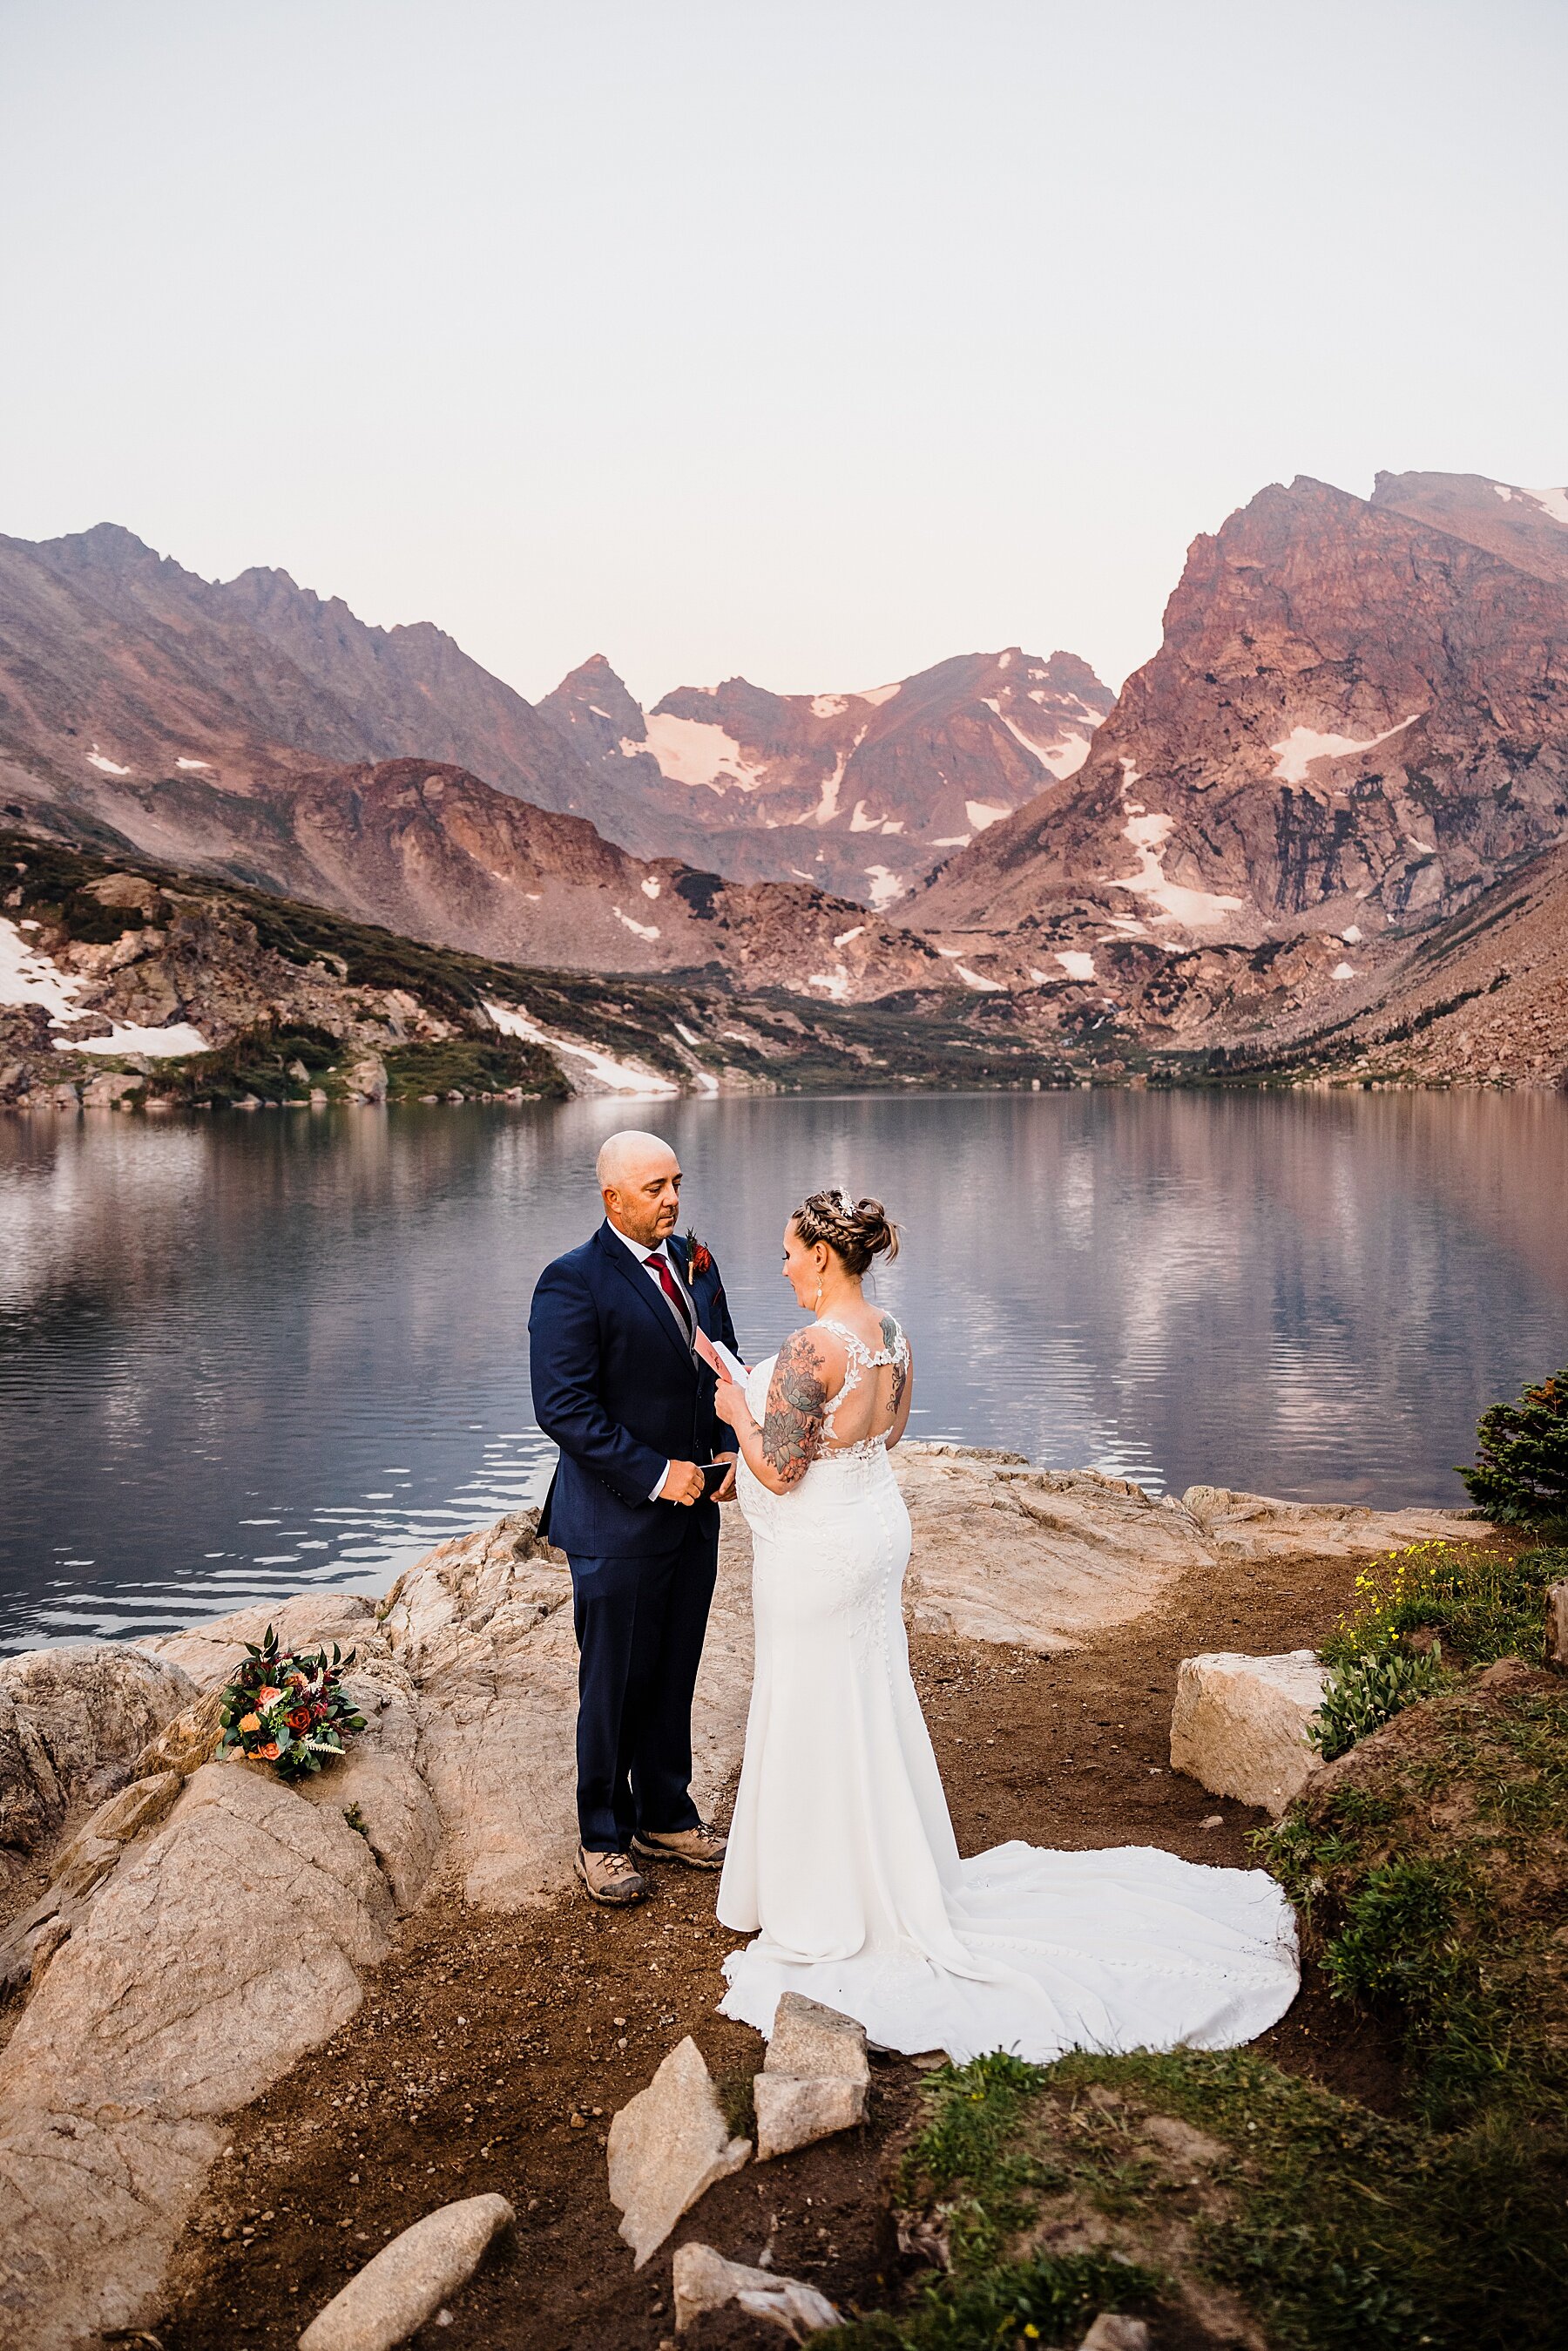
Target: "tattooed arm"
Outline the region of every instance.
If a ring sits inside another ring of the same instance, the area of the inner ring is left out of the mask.
[[[843,1348],[838,1343],[812,1326],[793,1335],[779,1353],[770,1383],[762,1426],[755,1421],[740,1389],[732,1384],[721,1384],[714,1410],[732,1427],[742,1454],[757,1480],[775,1493],[784,1494],[799,1482],[817,1454],[827,1402],[843,1380]]]
[[[887,1437],[888,1449],[896,1446],[906,1432],[912,1398],[912,1360],[906,1337],[904,1344],[905,1361],[901,1364],[895,1362],[892,1370],[891,1408],[893,1416]],[[899,1333],[898,1325],[891,1316],[884,1314],[881,1319],[883,1347],[890,1352],[895,1348]]]

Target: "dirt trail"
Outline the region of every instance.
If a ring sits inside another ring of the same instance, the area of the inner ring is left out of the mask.
[[[506,2193],[520,2214],[516,2238],[415,2342],[422,2351],[651,2351],[673,2333],[670,2271],[673,2242],[697,2236],[747,2262],[771,2245],[777,2268],[812,2279],[843,2304],[879,2303],[901,2267],[878,2188],[881,2148],[912,2109],[921,2071],[902,2058],[874,2063],[871,2119],[865,2131],[741,2173],[712,2189],[643,2272],[634,2275],[606,2194],[603,2139],[609,2120],[683,2032],[693,2032],[716,2075],[743,2082],[761,2062],[758,2036],[715,2015],[722,1958],[736,1939],[713,1920],[714,1880],[668,1868],[652,1902],[621,1917],[568,1897],[547,1910],[504,1918],[437,1900],[413,1917],[351,2023],[242,2116],[182,2249],[157,2340],[169,2351],[291,2351],[302,2325],[380,2243],[439,2202],[491,2189]],[[1245,1865],[1258,1813],[1214,1797],[1168,1769],[1168,1726],[1178,1661],[1203,1649],[1284,1650],[1321,1640],[1346,1601],[1357,1563],[1306,1560],[1245,1572],[1205,1570],[1188,1578],[1158,1611],[1071,1656],[1048,1657],[949,1641],[919,1640],[915,1669],[965,1853],[1015,1836],[1060,1848],[1153,1843],[1194,1861]],[[1373,2033],[1345,2034],[1341,2015],[1310,1980],[1292,2012],[1262,2045],[1280,2062],[1380,2106],[1397,2101],[1397,2062]],[[722,2316],[683,2338],[699,2351],[780,2342],[775,2330]]]

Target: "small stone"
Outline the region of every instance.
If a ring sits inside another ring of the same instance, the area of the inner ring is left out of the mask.
[[[1329,1676],[1309,1649],[1285,1655],[1256,1656],[1219,1652],[1181,1661],[1170,1731],[1170,1763],[1215,1793],[1267,1809],[1277,1818],[1321,1766],[1322,1759],[1306,1742],[1306,1731],[1320,1708]]]
[[[496,2193],[455,2201],[427,2215],[381,2249],[308,2325],[299,2338],[299,2351],[390,2351],[423,2325],[473,2273],[495,2235],[515,2219],[512,2205]],[[451,2323],[450,2312],[437,2323]]]
[[[798,2280],[730,2262],[711,2246],[689,2242],[678,2248],[672,2261],[677,2334],[684,2331],[701,2314],[734,2304],[750,2316],[774,2324],[798,2344],[807,2333],[842,2325],[842,2314],[815,2288]]]
[[[649,2086],[613,2116],[607,2136],[608,2188],[611,2199],[622,2215],[619,2232],[634,2252],[636,2267],[640,2269],[684,2214],[715,2181],[740,2168],[753,2152],[750,2140],[730,2137],[713,2082],[695,2042],[688,2035],[665,2057]]]
[[[1199,1823],[1200,1830],[1209,1831],[1224,1827],[1224,1816],[1219,1813],[1205,1817]]]
[[[1141,2320],[1112,2313],[1101,2313],[1096,2317],[1080,2346],[1080,2351],[1149,2351],[1151,2337],[1148,2326]]]
[[[1568,1582],[1561,1582],[1549,1588],[1546,1597],[1546,1656],[1549,1663],[1561,1669],[1568,1669]]]

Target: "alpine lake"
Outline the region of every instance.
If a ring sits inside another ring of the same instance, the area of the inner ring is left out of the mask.
[[[906,1245],[874,1289],[909,1330],[918,1374],[910,1436],[1007,1447],[1052,1468],[1094,1467],[1162,1493],[1205,1482],[1304,1499],[1459,1506],[1479,1412],[1568,1360],[1568,1102],[1552,1094],[1096,1091],[1023,1095],[936,1093],[344,1109],[161,1117],[38,1114],[0,1118],[0,1648],[170,1630],[319,1581],[377,1592],[432,1543],[541,1497],[553,1451],[531,1417],[525,1324],[539,1268],[595,1226],[594,1153],[615,1126],[649,1123],[676,1144],[686,1173],[683,1218],[717,1255],[747,1356],[770,1353],[799,1319],[777,1270],[785,1214],[805,1192],[834,1182],[885,1199]]]

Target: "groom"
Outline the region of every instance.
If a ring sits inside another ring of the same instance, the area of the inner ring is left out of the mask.
[[[606,1219],[588,1241],[546,1266],[535,1291],[529,1322],[533,1403],[538,1425],[561,1448],[538,1532],[568,1553],[580,1656],[577,1736],[578,1874],[591,1899],[616,1907],[637,1902],[652,1889],[632,1858],[669,1857],[705,1870],[722,1865],[725,1840],[701,1823],[691,1798],[691,1707],[718,1566],[719,1511],[705,1495],[701,1465],[721,1457],[732,1464],[715,1499],[733,1493],[733,1452],[715,1456],[714,1376],[696,1353],[698,1332],[737,1345],[716,1267],[704,1249],[691,1265],[675,1234],[682,1173],[672,1149],[657,1136],[630,1130],[608,1137],[596,1162]]]

